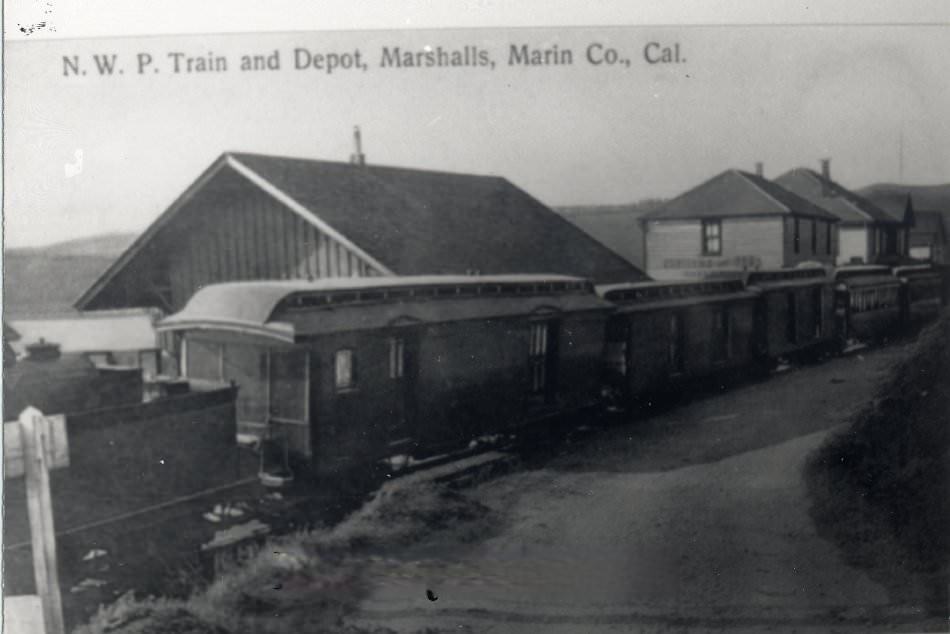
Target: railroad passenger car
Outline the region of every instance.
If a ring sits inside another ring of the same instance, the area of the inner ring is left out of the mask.
[[[618,307],[608,323],[605,352],[609,385],[617,392],[616,396],[626,407],[646,403],[655,396],[682,388],[684,383],[740,371],[753,365],[758,360],[754,343],[757,294],[744,289],[741,279],[715,281],[668,283],[651,282],[598,286],[600,296]]]
[[[161,322],[158,329],[181,334],[184,376],[239,384],[239,424],[245,429],[285,437],[297,466],[314,475],[334,475],[398,453],[419,455],[463,445],[480,435],[511,431],[532,422],[595,404],[599,396],[604,327],[611,306],[597,296],[591,283],[581,278],[549,275],[339,278],[311,282],[289,281],[234,282],[207,286],[195,293],[183,310]]]
[[[757,312],[757,340],[761,346],[760,351],[765,358],[774,361],[781,357],[811,356],[832,351],[837,341],[834,326],[834,286],[826,270],[822,267],[764,270],[749,273],[746,278],[747,289],[758,293],[761,299]]]
[[[842,339],[876,340],[885,338],[900,328],[902,315],[901,302],[901,281],[893,275],[888,267],[881,265],[858,265],[837,268],[834,273],[836,300],[836,326]]]
[[[937,317],[945,301],[944,279],[940,271],[929,265],[894,266],[892,274],[902,282],[902,295],[901,300],[903,311],[903,323],[909,327],[916,327]]]

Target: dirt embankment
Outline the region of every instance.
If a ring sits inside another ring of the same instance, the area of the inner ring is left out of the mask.
[[[836,543],[851,563],[865,569],[870,576],[888,589],[894,603],[924,608],[933,615],[946,615],[948,608],[948,583],[950,579],[950,438],[950,313],[922,333],[913,354],[895,367],[872,401],[856,416],[848,428],[814,454],[805,472],[813,504],[812,514],[821,534]]]
[[[76,634],[226,634],[230,632],[325,632],[329,634],[387,634],[393,631],[385,627],[360,628],[343,624],[343,619],[366,593],[363,569],[386,551],[416,542],[433,532],[454,529],[459,540],[472,540],[494,523],[492,511],[463,492],[431,483],[411,483],[409,479],[385,484],[368,503],[332,529],[317,529],[269,540],[253,558],[224,573],[209,586],[197,590],[188,600],[125,597],[99,612],[90,623],[76,630]]]

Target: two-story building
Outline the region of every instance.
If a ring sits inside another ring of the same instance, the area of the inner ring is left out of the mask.
[[[837,249],[837,218],[820,207],[757,174],[731,169],[670,200],[658,209],[642,216],[646,258],[646,274],[657,280],[693,279],[735,276],[750,270],[792,267],[808,262],[826,265],[834,265]]]
[[[842,186],[830,178],[830,160],[822,160],[822,173],[806,168],[793,169],[774,180],[777,184],[835,215],[839,221],[839,249],[836,264],[893,263],[907,257],[909,228],[913,216],[897,219],[866,198]]]

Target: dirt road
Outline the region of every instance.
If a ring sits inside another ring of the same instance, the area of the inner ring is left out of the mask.
[[[431,626],[442,631],[498,632],[701,631],[908,631],[918,620],[917,612],[892,605],[884,588],[844,562],[833,545],[818,536],[808,513],[810,503],[802,478],[803,461],[855,409],[868,401],[878,380],[906,348],[896,346],[784,373],[765,381],[700,400],[652,418],[596,432],[537,469],[509,475],[479,486],[471,494],[503,517],[497,532],[467,544],[445,531],[415,547],[374,562],[365,574],[372,588],[352,620],[365,625],[382,625],[411,633]]]

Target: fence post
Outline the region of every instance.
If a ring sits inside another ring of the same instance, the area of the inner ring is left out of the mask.
[[[28,407],[20,414],[19,419],[25,471],[25,479],[36,589],[41,601],[46,634],[65,634],[56,556],[56,548],[51,499],[47,445],[52,450],[52,431],[48,419],[36,408]]]

